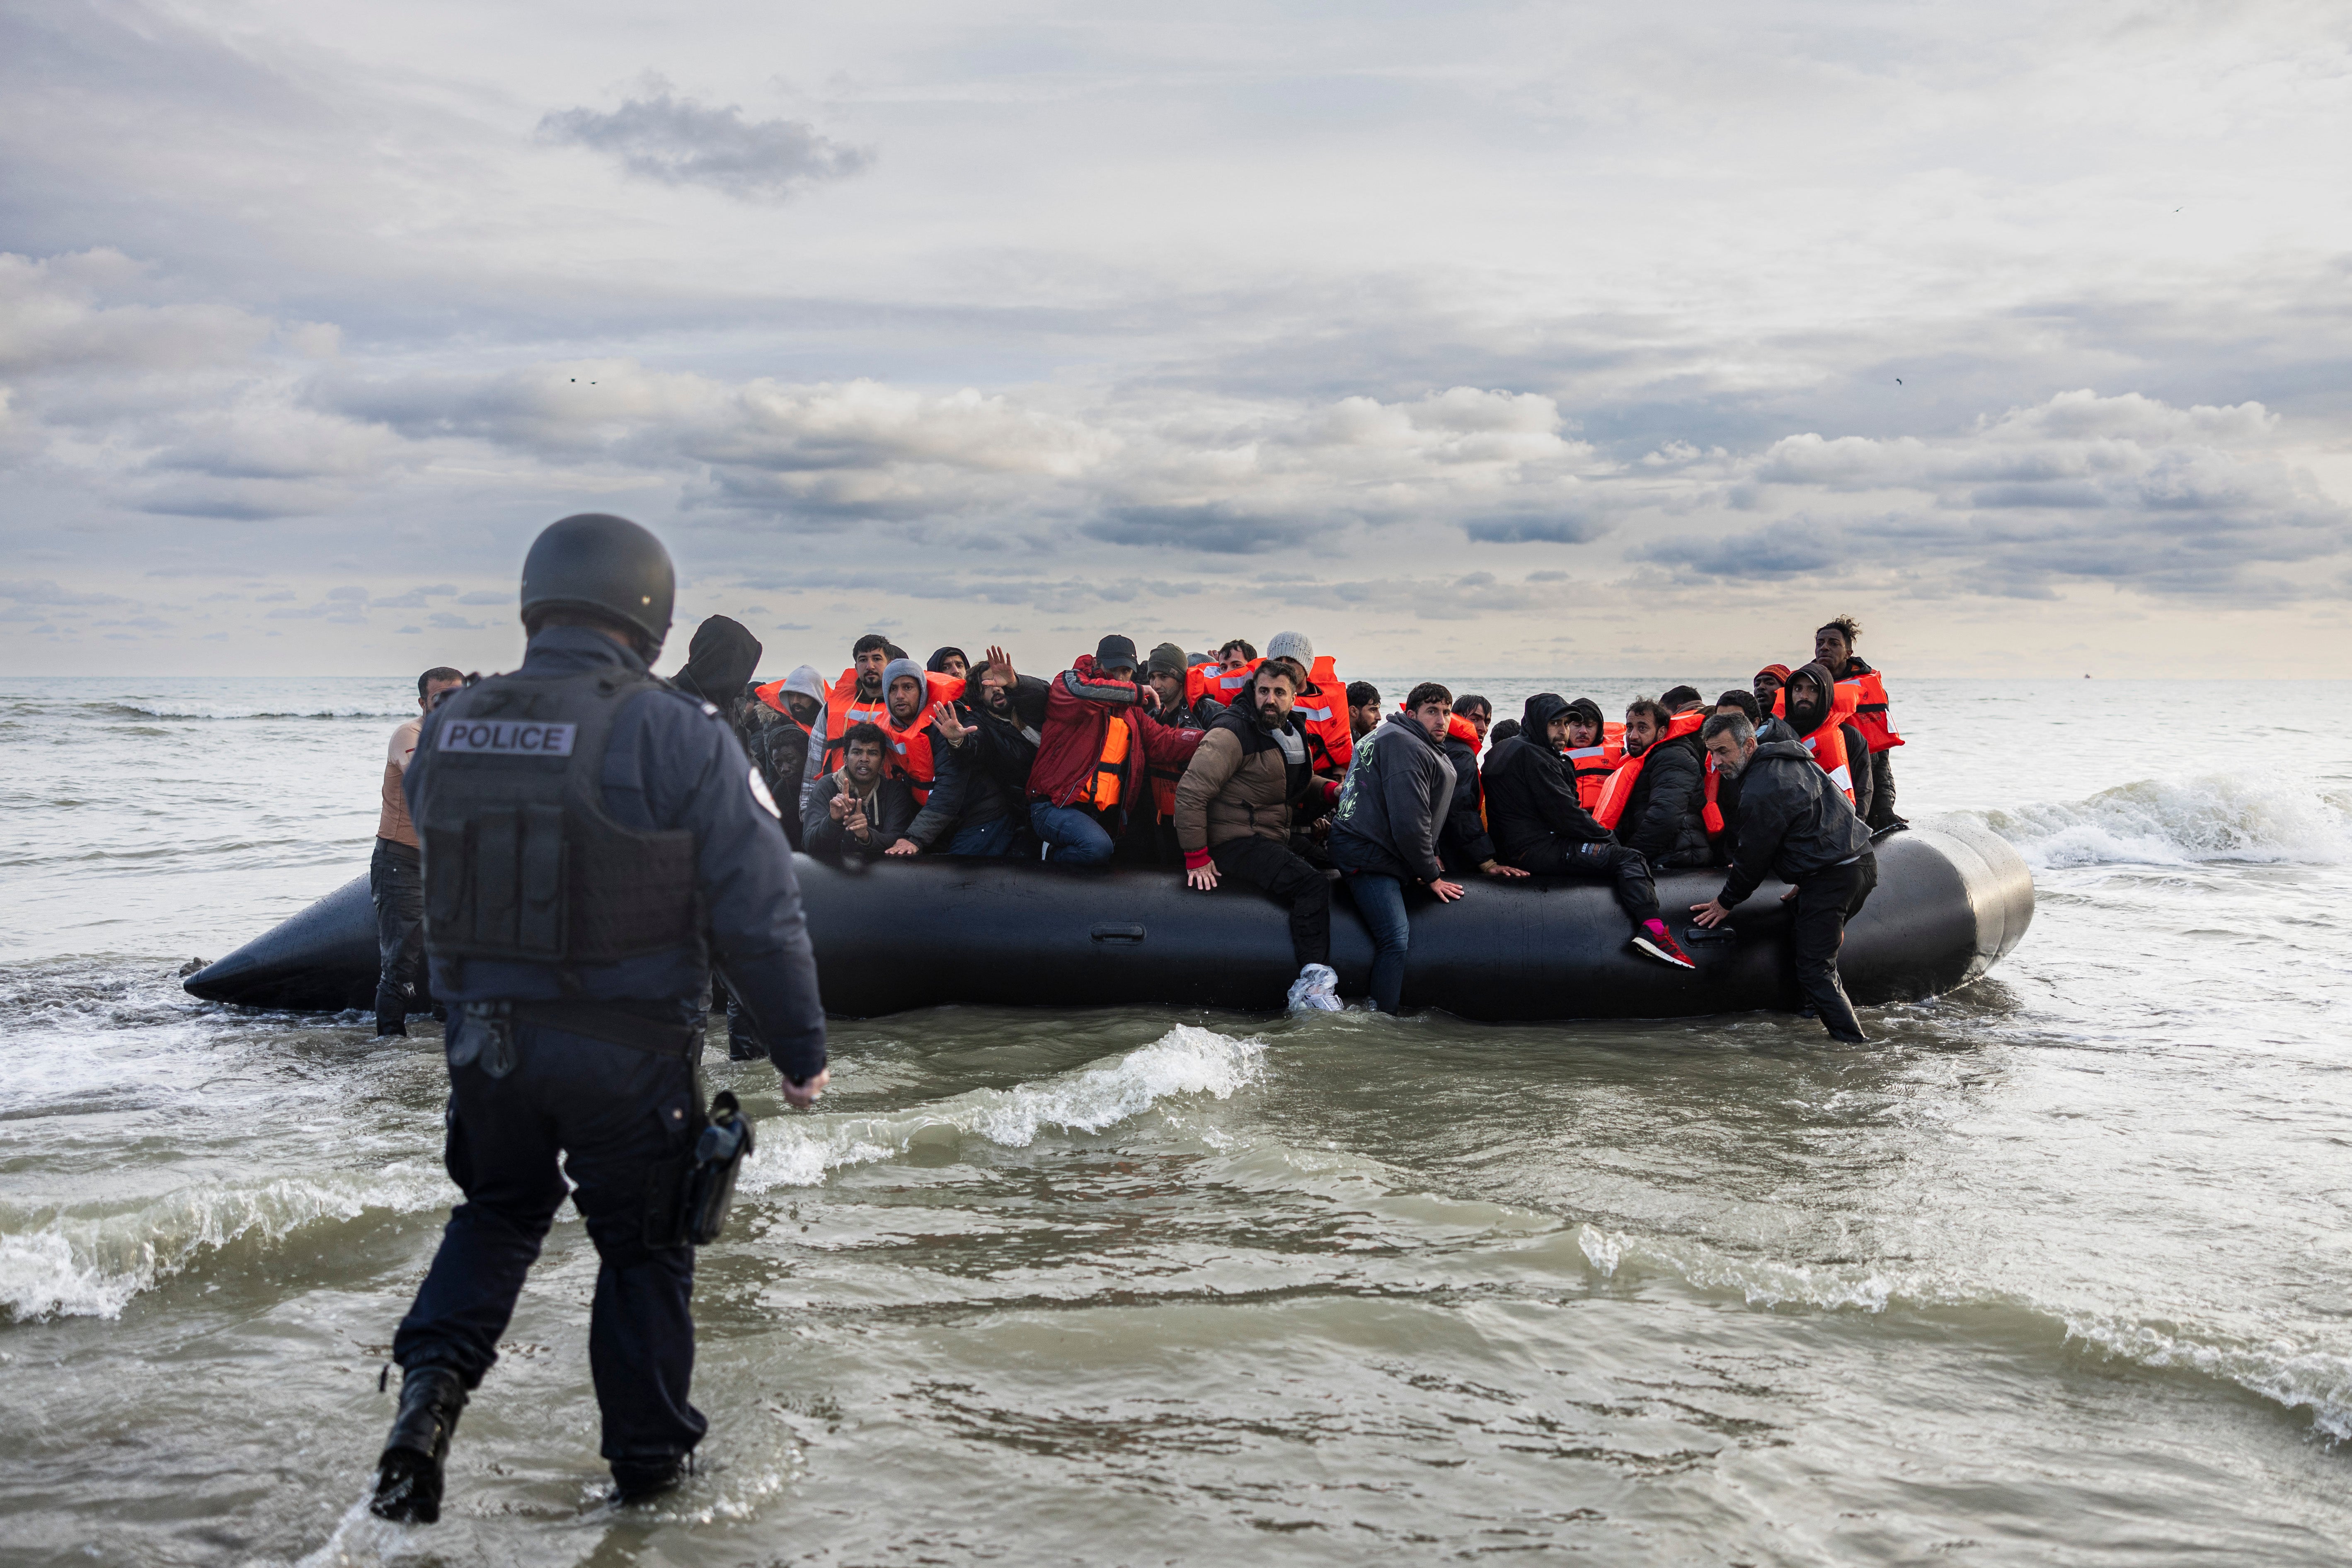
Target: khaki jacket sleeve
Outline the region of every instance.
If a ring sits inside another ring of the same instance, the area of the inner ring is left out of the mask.
[[[1206,813],[1209,802],[1224,790],[1244,760],[1239,741],[1227,730],[1212,730],[1202,738],[1176,789],[1174,815],[1180,848],[1185,852],[1189,860],[1198,854],[1205,854],[1207,844]]]

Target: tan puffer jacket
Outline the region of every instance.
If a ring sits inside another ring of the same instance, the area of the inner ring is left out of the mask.
[[[1281,748],[1271,745],[1245,755],[1240,739],[1232,730],[1219,725],[1205,733],[1175,792],[1175,819],[1180,847],[1192,858],[1216,845],[1255,834],[1286,845],[1291,834],[1291,810],[1286,804],[1287,774]]]

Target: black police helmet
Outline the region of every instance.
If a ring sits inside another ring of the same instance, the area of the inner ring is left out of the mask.
[[[540,612],[559,609],[596,611],[615,617],[645,633],[657,649],[670,627],[675,594],[675,572],[667,550],[654,534],[630,521],[609,514],[584,513],[569,516],[546,527],[533,542],[523,567],[520,607],[526,625]]]

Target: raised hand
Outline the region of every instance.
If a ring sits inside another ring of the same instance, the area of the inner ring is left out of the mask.
[[[986,651],[987,659],[992,668],[1002,672],[1008,689],[1016,684],[1016,678],[1009,656],[1002,647],[991,645]]]
[[[960,746],[971,731],[969,727],[962,724],[952,703],[941,700],[931,708],[931,717],[941,735],[950,746]]]

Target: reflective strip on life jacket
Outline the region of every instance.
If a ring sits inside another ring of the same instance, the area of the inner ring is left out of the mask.
[[[1352,762],[1354,737],[1345,701],[1345,686],[1337,675],[1334,658],[1325,655],[1315,659],[1307,686],[1294,703],[1293,715],[1310,745],[1312,771],[1336,776],[1344,773]]]
[[[1868,670],[1836,683],[1841,692],[1851,689],[1854,695],[1853,721],[1864,735],[1867,751],[1874,753],[1906,743],[1892,726],[1883,679],[1877,670]]]
[[[1843,715],[1835,712],[1822,727],[1801,740],[1801,743],[1843,791],[1850,805],[1853,797],[1853,777],[1848,763],[1842,726]]]
[[[1086,785],[1072,797],[1072,805],[1089,805],[1099,812],[1118,807],[1134,732],[1124,715],[1113,714],[1107,724],[1102,751]]]
[[[1237,669],[1228,670],[1217,666],[1200,666],[1192,672],[1201,676],[1199,695],[1206,695],[1229,707],[1243,700],[1243,694],[1263,661],[1261,658]],[[1188,673],[1188,691],[1192,690],[1192,683]]]

